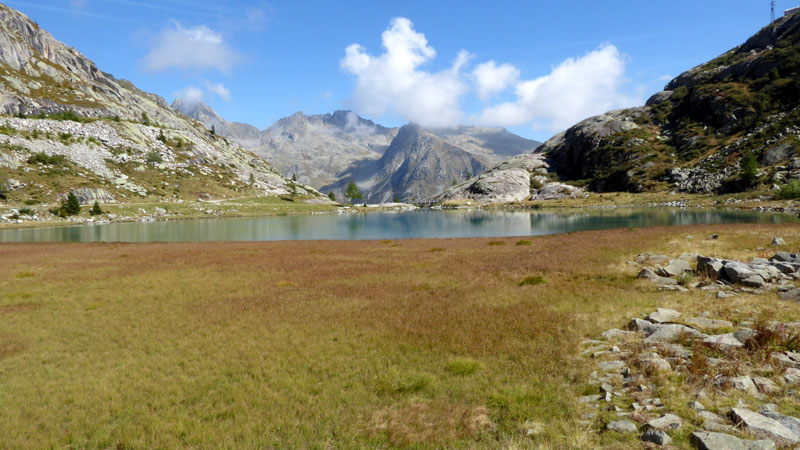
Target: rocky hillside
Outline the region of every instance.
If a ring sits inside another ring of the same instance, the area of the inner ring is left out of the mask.
[[[252,194],[317,193],[310,188],[292,184],[261,158],[244,150],[237,143],[213,135],[201,124],[175,111],[161,97],[140,91],[128,81],[120,80],[98,69],[96,65],[77,51],[56,40],[21,13],[0,3],[0,157],[0,200],[33,204],[53,201],[68,191],[80,189],[84,200],[119,201],[144,198],[160,201],[205,198],[222,198]]]
[[[552,138],[536,151],[548,157],[553,169],[563,178],[586,184],[593,191],[655,191],[674,190],[685,192],[725,193],[761,188],[777,188],[789,180],[800,179],[800,108],[800,15],[794,14],[763,29],[742,45],[707,63],[687,71],[670,82],[663,91],[650,98],[644,107],[611,112],[587,119]]]
[[[541,143],[520,137],[500,128],[476,127],[459,127],[444,129],[421,129],[416,126],[409,127],[406,131],[416,130],[400,136],[401,128],[386,128],[349,111],[337,111],[331,114],[309,116],[299,113],[280,120],[266,130],[256,133],[255,128],[249,125],[225,121],[204,104],[188,105],[177,100],[173,106],[187,115],[204,123],[209,129],[213,126],[219,135],[228,137],[268,160],[286,176],[292,176],[325,192],[334,191],[339,199],[349,181],[355,181],[369,202],[391,201],[395,196],[403,200],[426,199],[470,174],[475,174],[509,157],[535,149]]]
[[[434,200],[438,202],[465,200],[472,200],[482,203],[505,203],[573,198],[584,195],[583,189],[559,182],[555,178],[544,156],[540,154],[524,154],[516,156],[465,182],[455,184],[440,194],[435,196]]]

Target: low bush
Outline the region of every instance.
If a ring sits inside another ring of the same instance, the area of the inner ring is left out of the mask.
[[[49,155],[43,152],[39,152],[34,154],[27,159],[28,164],[39,164],[52,166],[56,166],[65,165],[66,161],[66,157],[63,155]]]
[[[800,198],[800,180],[795,179],[791,181],[783,186],[774,194],[774,198],[779,199],[796,199]]]
[[[519,283],[519,286],[533,285],[537,285],[544,284],[545,282],[544,278],[540,276],[530,276],[532,277],[527,277]]]

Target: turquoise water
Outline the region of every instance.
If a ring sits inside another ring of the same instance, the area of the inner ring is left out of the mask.
[[[120,223],[40,228],[0,229],[0,242],[188,242],[211,241],[332,240],[485,237],[524,236],[564,233],[587,230],[675,225],[740,223],[800,223],[799,219],[791,215],[725,210],[706,210],[659,208],[636,209],[553,211],[504,211],[500,212],[421,210],[417,211],[359,214],[335,214],[166,221],[145,223]]]

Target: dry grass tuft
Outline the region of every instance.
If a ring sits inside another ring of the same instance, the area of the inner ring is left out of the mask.
[[[7,334],[0,334],[0,360],[13,356],[23,351],[27,347],[27,343],[22,339],[16,336]]]
[[[496,429],[489,416],[488,408],[481,406],[472,406],[458,405],[437,401],[413,401],[401,406],[380,410],[372,416],[369,426],[372,435],[383,435],[391,443],[398,446],[406,446],[424,443],[430,445],[445,446],[456,441],[489,434]]]

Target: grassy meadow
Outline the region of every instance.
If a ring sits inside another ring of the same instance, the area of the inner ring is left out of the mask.
[[[676,256],[685,252],[743,258],[755,257],[779,234],[792,250],[800,246],[800,228],[795,225],[720,225],[590,232],[530,238],[170,244],[0,244],[0,448],[641,448],[638,437],[596,432],[596,426],[578,423],[582,412],[574,398],[587,392],[592,361],[580,356],[582,341],[659,307],[741,318],[768,313],[785,320],[800,320],[800,305],[779,301],[774,294],[718,300],[703,292],[662,292],[635,278],[638,268],[626,263],[645,251]],[[704,238],[719,233],[718,241]]]

